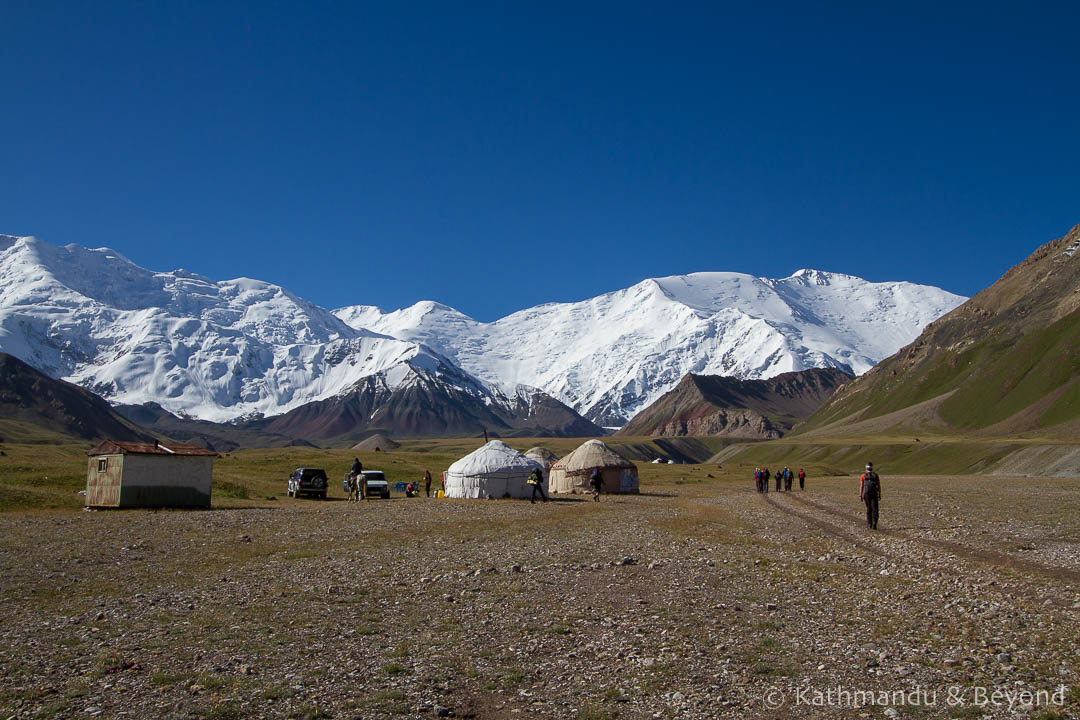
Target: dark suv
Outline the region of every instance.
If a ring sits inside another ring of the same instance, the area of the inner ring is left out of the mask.
[[[298,497],[303,493],[325,499],[327,494],[328,484],[328,479],[324,470],[319,468],[297,468],[288,479],[288,495],[292,497]]]

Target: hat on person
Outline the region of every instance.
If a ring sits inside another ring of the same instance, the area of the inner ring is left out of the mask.
[[[865,469],[868,471],[872,470],[873,467],[871,462],[867,462]]]

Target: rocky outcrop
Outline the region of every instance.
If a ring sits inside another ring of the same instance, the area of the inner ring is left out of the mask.
[[[782,433],[765,417],[750,410],[722,409],[710,415],[686,420],[675,420],[657,429],[652,435],[667,437],[700,436],[721,436],[750,439],[778,439]]]
[[[797,422],[809,416],[835,391],[852,377],[836,368],[788,372],[766,380],[742,380],[738,378],[689,374],[676,387],[640,413],[616,434],[635,436],[725,436],[744,439],[774,439],[780,437]]]

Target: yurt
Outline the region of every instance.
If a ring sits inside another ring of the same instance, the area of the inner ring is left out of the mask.
[[[546,475],[550,469],[551,465],[559,459],[557,455],[549,449],[544,447],[536,446],[525,451],[525,457],[535,460],[540,463],[543,467]]]
[[[635,465],[611,449],[600,440],[590,440],[551,466],[548,479],[551,493],[576,493],[591,492],[589,481],[592,470],[596,468],[600,470],[602,482],[601,493],[639,493],[639,483],[637,469]]]
[[[532,489],[527,483],[528,477],[540,464],[498,440],[493,440],[452,464],[445,474],[445,498],[527,498],[532,496]]]

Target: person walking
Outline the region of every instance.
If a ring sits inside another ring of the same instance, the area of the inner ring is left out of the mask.
[[[787,492],[792,491],[793,475],[789,467],[785,466],[783,472],[784,484],[784,488]]]
[[[543,471],[537,467],[530,474],[527,483],[532,486],[532,496],[530,502],[535,503],[536,498],[538,491],[543,502],[547,502],[548,499],[543,490]]]
[[[760,468],[755,468],[754,475],[755,486],[756,492],[760,493],[762,492],[760,475],[761,475]]]
[[[879,516],[879,504],[881,492],[881,485],[879,476],[874,472],[872,463],[867,462],[865,471],[860,477],[860,498],[865,502],[867,526],[871,529],[876,530]]]
[[[430,491],[432,480],[431,474],[429,469],[425,469],[423,478],[424,482],[425,496],[430,498]]]
[[[777,492],[781,491],[781,485],[783,477],[782,470],[778,469],[775,474],[775,489]]]
[[[806,476],[805,470],[802,468],[799,469],[798,476],[800,490],[804,490],[804,484]]]
[[[769,487],[771,476],[769,469],[766,467],[762,469],[761,473],[762,491],[767,494],[769,491]]]
[[[603,483],[601,474],[598,468],[593,468],[593,469],[590,475],[590,485],[593,489],[593,495],[595,503],[599,501],[601,488]]]

